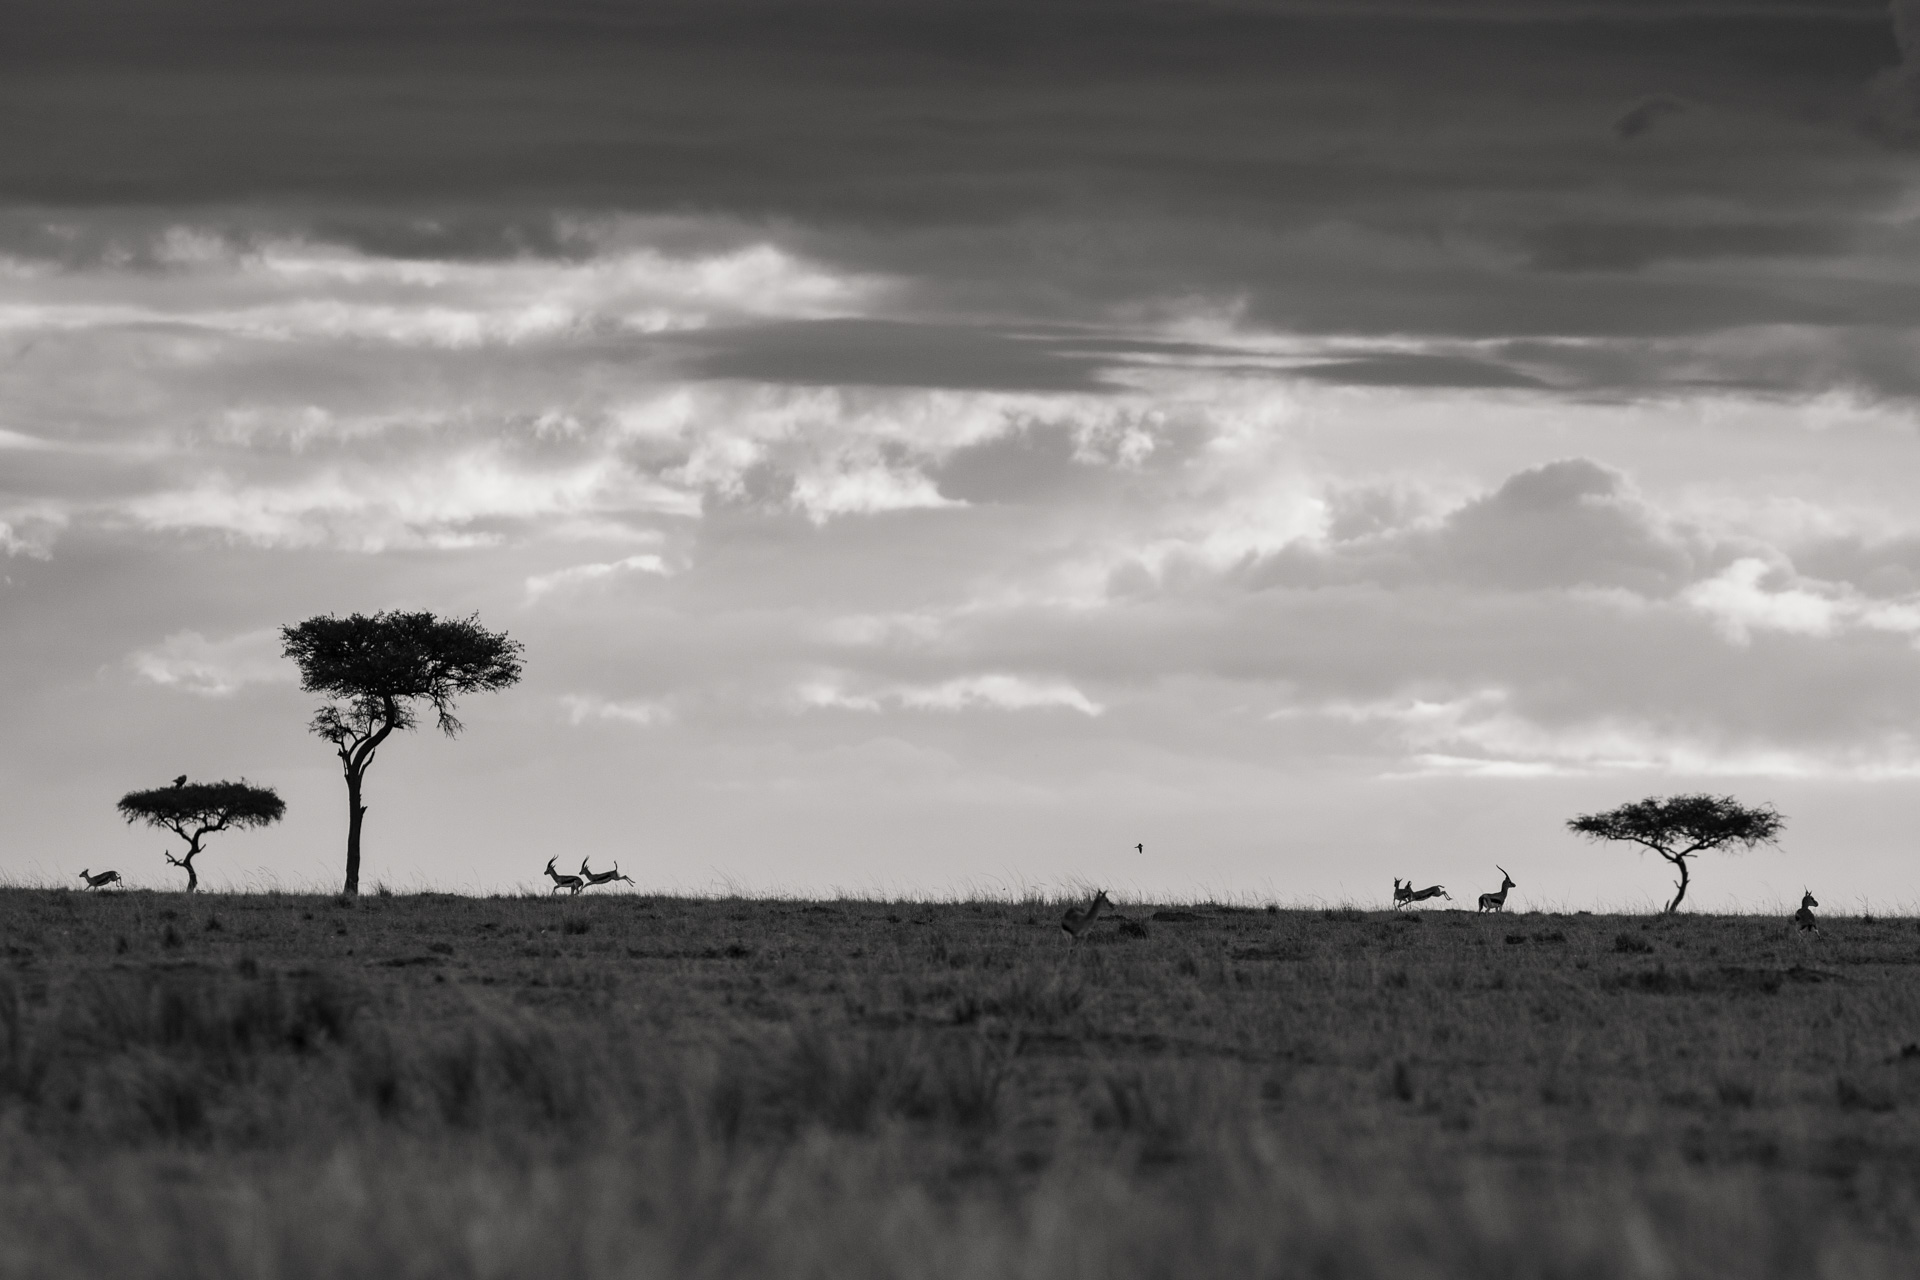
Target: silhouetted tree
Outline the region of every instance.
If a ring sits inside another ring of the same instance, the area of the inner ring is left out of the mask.
[[[366,807],[361,800],[363,776],[379,747],[394,730],[412,729],[416,724],[415,702],[431,704],[439,728],[451,738],[462,727],[451,711],[457,695],[504,689],[520,679],[522,646],[502,633],[491,633],[478,624],[476,614],[463,619],[441,619],[428,612],[407,613],[395,611],[341,618],[322,616],[282,628],[285,654],[300,666],[303,690],[335,699],[317,711],[310,729],[335,746],[347,782],[349,809],[345,895],[358,895],[361,829]]]
[[[272,788],[256,786],[244,780],[209,783],[188,783],[183,776],[167,787],[127,793],[116,806],[128,823],[141,822],[179,835],[188,844],[183,858],[165,854],[167,861],[188,871],[187,892],[197,891],[198,877],[192,862],[202,851],[202,840],[211,834],[230,829],[263,827],[283,817],[286,805]]]
[[[1746,807],[1730,797],[1695,794],[1665,798],[1654,797],[1601,813],[1583,815],[1567,821],[1569,829],[1590,839],[1633,842],[1656,852],[1679,869],[1676,895],[1666,908],[1668,915],[1677,911],[1689,884],[1687,860],[1703,851],[1737,846],[1749,849],[1759,843],[1772,843],[1784,826],[1786,819],[1770,806]]]

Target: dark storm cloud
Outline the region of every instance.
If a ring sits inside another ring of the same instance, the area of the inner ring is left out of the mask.
[[[968,327],[857,319],[782,322],[679,335],[665,341],[699,351],[684,367],[694,377],[818,385],[908,386],[1019,391],[1099,391],[1107,388],[1100,378],[1102,363],[1060,348],[1061,343]]]
[[[1840,227],[1810,223],[1743,222],[1693,225],[1622,223],[1573,223],[1544,226],[1523,237],[1531,252],[1531,266],[1538,270],[1564,272],[1633,272],[1656,263],[1741,258],[1773,259],[1839,255],[1848,239]]]
[[[1549,384],[1495,362],[1467,357],[1409,353],[1384,353],[1378,355],[1300,366],[1288,371],[1295,375],[1343,385],[1454,388],[1540,388]]]
[[[1615,133],[1624,140],[1631,140],[1649,132],[1664,118],[1681,113],[1686,109],[1687,104],[1675,98],[1664,95],[1656,95],[1632,106],[1616,119],[1613,126]]]
[[[947,4],[280,4],[71,4],[21,0],[0,46],[0,118],[20,122],[0,152],[0,196],[39,206],[262,206],[373,253],[413,256],[564,255],[581,251],[550,218],[555,210],[729,216],[840,266],[912,278],[922,304],[962,313],[1076,319],[1173,297],[1241,298],[1250,321],[1313,330],[1479,335],[1681,333],[1745,323],[1830,323],[1831,310],[1773,282],[1764,265],[1845,245],[1849,229],[1898,195],[1849,131],[1865,87],[1901,57],[1877,5],[1574,5],[1047,4],[1012,8]],[[1615,280],[1661,262],[1737,260],[1742,274],[1678,282]],[[1698,230],[1680,208],[1720,206],[1726,227]],[[1690,110],[1635,129],[1662,98],[1684,96]],[[1594,280],[1530,282],[1528,267],[1575,270]],[[1607,206],[1635,206],[1632,226]]]

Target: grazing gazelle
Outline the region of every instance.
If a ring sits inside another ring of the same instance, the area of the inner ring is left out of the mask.
[[[1097,892],[1089,906],[1085,910],[1070,906],[1063,917],[1060,926],[1074,942],[1082,932],[1089,927],[1097,916],[1112,907],[1104,889]]]
[[[554,887],[549,894],[556,894],[562,889],[568,889],[571,895],[578,895],[584,887],[584,880],[579,875],[559,875],[554,868],[554,864],[557,859],[551,858],[544,871],[554,880]]]
[[[1452,901],[1450,896],[1440,884],[1417,890],[1413,889],[1411,879],[1407,880],[1404,885],[1396,876],[1394,880],[1394,908],[1398,909],[1410,903],[1415,903],[1437,897],[1442,897]]]
[[[619,880],[630,884],[634,883],[630,878],[620,873],[616,862],[612,871],[601,873],[592,873],[588,865],[589,859],[583,859],[579,875],[583,877],[587,886],[595,886]]]
[[[1510,889],[1516,886],[1516,882],[1512,881],[1510,874],[1496,864],[1496,868],[1502,871],[1503,883],[1498,893],[1484,893],[1478,896],[1478,911],[1483,912],[1489,911],[1502,912]]]
[[[1803,890],[1803,898],[1800,906],[1794,917],[1800,931],[1818,933],[1819,929],[1812,908],[1820,905],[1809,890]]]
[[[110,884],[117,884],[122,883],[122,877],[117,871],[113,870],[104,871],[96,875],[91,873],[87,868],[78,874],[87,882],[87,889],[97,889]]]

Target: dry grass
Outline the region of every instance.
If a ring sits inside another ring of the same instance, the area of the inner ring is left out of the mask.
[[[1920,1046],[1920,930],[1911,920],[1832,920],[1806,945],[1776,919],[1191,910],[1130,935],[1111,922],[1071,949],[1056,927],[1057,905],[574,899],[227,897],[0,890],[0,1274],[10,1276],[833,1276],[1911,1276],[1920,1249]]]

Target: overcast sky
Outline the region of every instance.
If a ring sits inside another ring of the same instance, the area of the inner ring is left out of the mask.
[[[81,866],[175,887],[159,834],[119,824],[115,799],[180,774],[274,784],[289,803],[280,828],[216,837],[200,868],[210,886],[338,886],[345,789],[276,631],[313,614],[422,608],[479,618],[527,645],[524,683],[465,703],[458,741],[421,731],[390,742],[369,774],[365,886],[530,888],[547,858],[620,867],[647,889],[956,894],[1103,885],[1129,894],[1374,903],[1400,874],[1470,897],[1513,872],[1517,907],[1653,906],[1669,890],[1663,864],[1576,842],[1565,818],[1655,793],[1708,789],[1783,809],[1783,845],[1699,867],[1700,905],[1772,909],[1811,885],[1831,907],[1920,905],[1920,4],[1542,0],[1510,4],[735,2],[9,0],[0,47],[0,879],[74,883]]]

